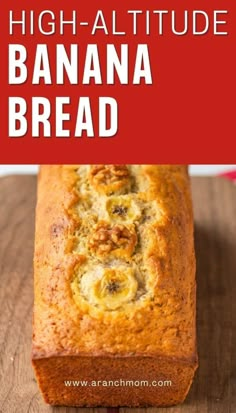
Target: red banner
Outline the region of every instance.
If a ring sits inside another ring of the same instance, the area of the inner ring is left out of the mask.
[[[52,2],[44,1],[31,2],[11,0],[1,4],[1,91],[0,100],[1,114],[0,163],[213,163],[235,163],[234,143],[236,135],[235,121],[236,71],[235,47],[236,37],[236,9],[233,0],[208,2],[204,1],[163,1],[131,1],[127,4],[119,1],[80,2],[72,0]]]

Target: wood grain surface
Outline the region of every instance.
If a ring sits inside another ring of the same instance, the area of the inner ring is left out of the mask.
[[[199,368],[187,400],[183,405],[170,408],[130,409],[125,408],[107,410],[112,413],[116,412],[125,413],[236,413],[236,187],[222,178],[194,178],[193,183],[193,193],[195,216],[195,236],[197,260],[198,332]],[[33,277],[32,268],[34,225],[34,215],[36,195],[36,178],[32,176],[13,176],[0,179],[0,413],[28,412],[53,413],[106,413],[107,409],[84,409],[60,407],[52,407],[45,405],[39,393],[30,362],[31,340],[31,328],[33,297]]]

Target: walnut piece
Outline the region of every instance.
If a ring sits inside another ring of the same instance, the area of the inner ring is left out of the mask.
[[[135,246],[137,242],[137,237],[133,226],[129,228],[121,224],[111,226],[106,222],[102,221],[95,225],[93,234],[89,241],[89,246],[96,254],[101,255],[105,254],[114,253],[118,256],[129,256],[133,253]]]
[[[125,191],[129,187],[130,181],[130,176],[129,171],[126,165],[92,165],[90,172],[90,179],[91,183],[97,191],[103,193],[107,194],[117,192],[121,193]]]

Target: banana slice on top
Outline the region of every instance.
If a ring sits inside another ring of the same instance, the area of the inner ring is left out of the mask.
[[[108,310],[115,310],[121,307],[135,298],[138,288],[138,283],[135,277],[135,270],[131,267],[121,266],[118,268],[113,268],[98,266],[93,272],[85,273],[82,277],[80,283],[81,292],[90,303]]]
[[[125,221],[130,222],[128,221],[133,222],[141,218],[141,212],[140,208],[134,200],[128,195],[122,195],[120,196],[110,196],[106,203],[106,209],[111,220],[114,221],[123,222]]]

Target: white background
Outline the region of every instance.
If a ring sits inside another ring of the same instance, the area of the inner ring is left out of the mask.
[[[236,169],[236,164],[234,165],[191,165],[190,168],[190,174],[193,175],[212,175],[221,173],[227,171],[231,170]],[[0,175],[15,174],[28,174],[37,173],[38,169],[38,165],[0,165]]]

